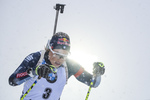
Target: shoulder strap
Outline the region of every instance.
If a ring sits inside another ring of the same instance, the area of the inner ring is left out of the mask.
[[[41,55],[40,58],[36,66],[37,66],[41,63],[42,63],[44,57],[45,51],[46,50],[42,50],[40,51]]]
[[[63,64],[65,69],[66,75],[66,83],[67,85],[68,77],[68,68],[66,62],[66,60]]]

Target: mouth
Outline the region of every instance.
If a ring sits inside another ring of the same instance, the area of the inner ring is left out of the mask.
[[[56,66],[60,66],[61,64],[62,63],[56,62],[55,61]]]

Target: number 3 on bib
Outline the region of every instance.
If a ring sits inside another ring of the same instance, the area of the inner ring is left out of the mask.
[[[43,98],[46,99],[48,99],[50,95],[50,93],[53,91],[49,88],[46,88],[45,91],[44,95],[43,93]]]

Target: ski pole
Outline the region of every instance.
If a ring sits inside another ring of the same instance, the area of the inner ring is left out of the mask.
[[[42,78],[39,76],[38,77],[31,86],[21,98],[20,100],[23,100],[26,96],[32,89],[38,81],[39,80]]]
[[[95,78],[94,76],[93,76],[88,90],[85,100],[88,100],[89,95],[94,82]]]
[[[57,24],[59,12],[60,9],[60,13],[63,13],[65,4],[55,4],[57,5],[53,8],[56,10],[56,14],[54,27],[53,36],[56,32]]]
[[[32,89],[41,78],[41,76],[38,76],[38,77],[30,87],[26,92],[24,95],[23,94],[20,100],[23,100],[26,96]],[[53,73],[56,73],[57,72],[56,67],[52,66],[54,65],[49,65],[49,67]],[[38,75],[37,70],[40,66],[40,65],[36,67],[36,69],[35,73]],[[55,69],[55,70],[54,71],[54,69]]]

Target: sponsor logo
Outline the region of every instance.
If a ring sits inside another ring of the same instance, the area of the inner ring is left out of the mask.
[[[59,38],[57,44],[65,45],[69,46],[69,40],[65,38]]]
[[[65,38],[60,38],[57,40],[65,42],[69,42],[69,40]]]
[[[34,58],[32,57],[34,56],[30,55],[26,57],[25,60],[26,61],[28,62],[32,60]]]
[[[16,79],[17,78],[23,77],[28,75],[27,72],[22,72],[24,73],[19,73],[16,75]]]

